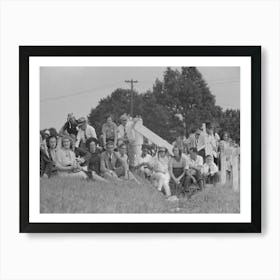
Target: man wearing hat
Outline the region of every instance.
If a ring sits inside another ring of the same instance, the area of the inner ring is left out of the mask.
[[[97,139],[97,136],[94,127],[91,126],[87,124],[86,118],[83,117],[79,118],[77,122],[78,126],[77,140],[74,147],[79,148],[86,150],[86,141],[91,137]]]
[[[105,179],[118,180],[118,176],[119,177],[125,176],[127,169],[126,171],[126,166],[125,162],[121,159],[118,153],[114,151],[114,142],[110,141],[109,140],[106,144],[106,149],[101,155],[100,164],[100,168],[101,174]]]
[[[135,132],[133,128],[135,123],[131,120],[128,118],[127,114],[123,114],[120,118],[121,123],[118,127],[118,134],[117,132],[118,138],[118,142],[122,141],[122,142],[126,144],[128,149],[129,164],[134,167],[136,165],[136,161],[137,147],[139,146],[140,150],[142,144],[140,140],[140,146],[137,140],[139,140],[138,134]]]
[[[190,148],[197,148],[198,150],[198,145],[201,132],[201,131],[198,127],[198,129],[192,131],[192,132],[187,140],[188,146],[188,150],[189,152]]]
[[[124,114],[120,116],[120,120],[121,124],[118,127],[117,135],[119,140],[122,140],[126,145],[129,141],[129,137],[131,138],[132,135],[131,134],[130,128],[131,124],[128,120],[128,116],[125,114]]]

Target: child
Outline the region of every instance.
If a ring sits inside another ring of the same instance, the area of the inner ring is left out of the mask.
[[[218,168],[216,164],[214,163],[213,158],[211,155],[207,155],[205,160],[206,160],[202,168],[202,173],[205,179],[205,182],[208,183],[216,185],[216,184],[219,180]]]

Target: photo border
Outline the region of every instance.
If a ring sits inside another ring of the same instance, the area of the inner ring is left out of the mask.
[[[61,233],[73,232],[78,233],[84,232],[107,233],[183,233],[187,232],[192,233],[208,233],[261,232],[261,46],[19,46],[19,103],[20,131],[20,232],[33,232],[44,233],[48,232]],[[30,223],[29,220],[29,57],[34,56],[244,56],[251,57],[251,183],[251,223]]]

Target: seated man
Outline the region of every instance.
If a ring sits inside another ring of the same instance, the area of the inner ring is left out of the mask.
[[[208,183],[215,185],[219,180],[218,168],[216,164],[214,163],[213,158],[211,155],[207,155],[209,156],[206,156],[206,161],[203,166],[202,171],[202,173],[205,179],[205,182]]]
[[[126,164],[124,160],[122,159],[118,153],[114,151],[114,144],[111,140],[106,143],[106,150],[101,154],[100,165],[101,176],[107,179],[116,180],[120,177],[125,176],[126,172]]]
[[[153,158],[149,153],[149,151],[148,146],[143,144],[142,147],[142,153],[138,161],[138,165],[134,168],[137,169],[139,168],[141,173],[146,177],[144,178],[150,178],[150,177],[152,174],[152,172],[150,168],[149,167],[149,162],[150,164]]]
[[[202,190],[204,186],[204,182],[202,173],[201,173],[203,165],[203,158],[197,154],[197,150],[195,147],[191,147],[193,148],[190,148],[190,154],[186,156],[187,160],[187,164],[186,168],[187,170],[187,174],[186,178],[188,186],[190,186],[193,182],[193,184],[197,184],[200,190]]]

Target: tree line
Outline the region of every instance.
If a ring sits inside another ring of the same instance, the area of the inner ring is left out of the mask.
[[[239,144],[240,142],[240,110],[228,109],[224,110],[219,106],[217,106],[215,98],[199,70],[195,67],[183,67],[179,70],[168,67],[164,73],[163,80],[156,79],[152,89],[144,93],[140,93],[134,92],[134,115],[138,115],[142,117],[144,125],[167,141],[172,142],[181,131],[186,135],[190,134],[193,129],[200,128],[202,123],[211,122],[220,134],[224,132],[228,132],[231,138]],[[105,121],[106,115],[111,114],[116,121],[124,112],[129,113],[130,109],[131,91],[127,89],[118,88],[108,96],[101,99],[96,107],[91,109],[88,119],[90,124],[94,126],[98,134],[100,134],[102,125]]]

